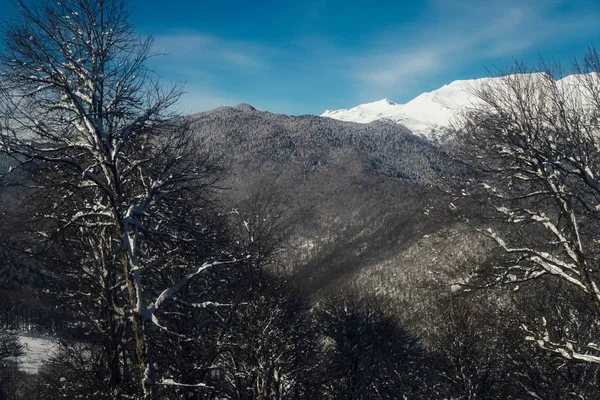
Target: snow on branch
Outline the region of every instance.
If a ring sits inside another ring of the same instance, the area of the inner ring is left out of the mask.
[[[532,248],[512,248],[495,232],[490,228],[485,230],[477,229],[477,231],[494,240],[497,244],[503,248],[506,253],[518,254],[522,254],[526,256],[524,259],[534,263],[542,268],[549,273],[553,275],[559,276],[567,281],[583,290],[584,292],[588,292],[588,290],[583,282],[577,278],[580,274],[575,264],[567,263],[547,252],[536,250]]]
[[[172,286],[164,290],[156,299],[153,305],[148,310],[149,313],[153,315],[157,312],[166,301],[172,300],[177,293],[192,279],[198,275],[211,268],[218,265],[231,264],[236,263],[238,259],[233,259],[228,261],[215,261],[205,262],[195,270],[187,274]]]
[[[165,378],[160,381],[161,386],[162,385],[169,386],[175,386],[193,388],[203,388],[212,389],[212,387],[203,383],[191,384],[180,383],[175,381],[169,378]]]
[[[542,338],[536,338],[536,335],[526,326],[522,326],[522,328],[528,335],[525,340],[534,342],[542,349],[557,354],[566,359],[585,362],[589,363],[600,364],[600,356],[582,352],[576,349],[570,340],[563,344],[556,343],[550,340],[548,331],[546,330]],[[589,343],[587,346],[590,350],[599,351],[600,347],[593,343]]]

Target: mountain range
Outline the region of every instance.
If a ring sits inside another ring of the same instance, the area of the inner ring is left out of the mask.
[[[396,300],[412,295],[412,288],[437,285],[447,291],[470,274],[468,266],[481,264],[482,260],[492,256],[484,240],[468,232],[452,214],[452,202],[461,201],[449,195],[445,187],[446,183],[466,177],[463,165],[449,155],[456,144],[453,140],[453,125],[464,112],[483,103],[475,94],[480,90],[510,83],[531,85],[534,101],[541,73],[455,81],[431,92],[424,93],[403,105],[386,99],[345,110],[327,111],[321,116],[291,116],[260,111],[247,104],[220,108],[190,116],[193,128],[207,151],[228,170],[223,186],[233,189],[225,192],[225,203],[235,207],[237,217],[243,225],[256,216],[255,201],[260,198],[271,201],[270,207],[294,229],[283,229],[280,242],[282,259],[278,261],[296,281],[313,293],[341,284],[358,283],[371,291],[392,295]],[[578,83],[581,76],[571,75],[555,81],[540,79],[539,83],[556,82],[556,88],[568,94],[568,99],[582,101],[584,93]]]

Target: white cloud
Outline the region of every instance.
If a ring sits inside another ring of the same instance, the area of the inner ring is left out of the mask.
[[[237,99],[227,94],[215,93],[211,93],[203,91],[202,88],[198,88],[191,86],[193,87],[187,87],[187,92],[183,94],[178,103],[177,111],[181,112],[183,114],[188,114],[200,112],[213,109],[222,106],[232,106],[241,102]]]
[[[403,53],[388,55],[375,56],[370,58],[360,70],[357,76],[360,79],[372,84],[385,86],[394,84],[419,75],[425,71],[432,72],[442,67],[442,52],[432,49],[425,49],[423,50],[417,50],[407,53]]]
[[[272,112],[277,112],[290,114],[299,108],[300,105],[281,99],[273,99],[257,96],[239,95],[222,91],[217,89],[204,87],[197,85],[189,85],[185,87],[185,92],[180,99],[174,110],[184,114],[189,114],[201,112],[224,106],[234,106],[243,103],[248,103],[260,110],[268,110]]]
[[[248,42],[227,39],[196,32],[184,31],[156,36],[154,45],[157,52],[168,54],[170,63],[174,66],[185,63],[191,65],[233,70],[238,69],[264,69],[268,67],[268,63],[262,57],[266,50],[259,46]]]
[[[221,56],[224,61],[237,66],[245,68],[252,68],[257,69],[266,67],[266,63],[265,63],[257,57],[240,51],[230,50],[225,50],[221,52]]]
[[[417,21],[410,27],[405,26],[395,32],[389,31],[379,37],[372,39],[369,48],[361,54],[350,57],[350,70],[348,74],[360,85],[369,85],[372,92],[374,86],[397,91],[419,80],[459,68],[468,63],[484,63],[491,58],[516,57],[523,51],[531,50],[537,53],[536,46],[561,39],[566,36],[587,33],[598,25],[593,22],[599,15],[586,15],[582,12],[562,15],[554,10],[561,1],[489,1],[483,2],[472,0],[460,1],[456,0],[446,1],[433,2],[427,21]]]

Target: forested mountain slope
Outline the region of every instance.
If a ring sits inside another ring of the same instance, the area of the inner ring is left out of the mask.
[[[259,220],[278,219],[269,229],[280,229],[281,236],[280,266],[311,291],[327,288],[337,282],[354,282],[359,274],[368,275],[375,271],[387,278],[370,279],[368,284],[377,286],[377,291],[398,291],[397,283],[410,279],[418,266],[417,275],[427,274],[420,266],[429,260],[414,261],[402,256],[426,235],[442,235],[441,239],[427,242],[431,248],[443,246],[447,233],[455,224],[448,207],[450,202],[442,187],[445,177],[461,171],[436,145],[410,133],[404,126],[384,121],[367,124],[359,124],[311,116],[287,116],[258,111],[247,104],[234,107],[224,107],[192,116],[193,126],[208,153],[217,158],[226,170],[223,194],[232,206],[237,205],[236,217],[241,225],[256,219],[256,212],[263,212]],[[269,197],[272,207],[271,211],[254,209],[252,203]],[[434,252],[424,252],[424,258]]]

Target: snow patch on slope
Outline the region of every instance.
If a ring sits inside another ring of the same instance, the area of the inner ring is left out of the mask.
[[[22,371],[33,374],[37,373],[45,361],[46,360],[57,352],[60,345],[55,339],[49,336],[26,334],[19,334],[19,340],[24,354],[18,358],[19,367]]]

